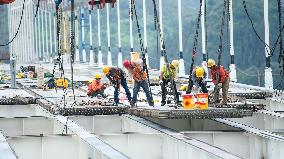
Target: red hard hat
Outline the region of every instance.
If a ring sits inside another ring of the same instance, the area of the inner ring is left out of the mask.
[[[123,66],[127,69],[129,69],[131,64],[130,60],[126,59],[128,60],[126,60],[123,62]]]

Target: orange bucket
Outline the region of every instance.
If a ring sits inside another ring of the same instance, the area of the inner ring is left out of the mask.
[[[194,109],[195,107],[193,95],[186,94],[182,96],[183,98],[183,108],[186,109]]]
[[[198,107],[200,109],[208,109],[208,94],[206,93],[201,93],[196,95],[197,99],[197,102],[195,103]]]

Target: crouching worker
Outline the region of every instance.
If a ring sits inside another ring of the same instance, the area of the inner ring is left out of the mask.
[[[209,67],[211,71],[212,81],[213,82],[215,86],[214,95],[214,103],[219,103],[219,94],[221,87],[222,89],[222,93],[223,99],[222,104],[227,104],[227,100],[229,85],[230,79],[229,74],[230,73],[226,71],[223,66],[220,65],[219,70],[218,69],[217,65],[216,65],[214,60],[210,59],[208,61],[208,69]]]
[[[177,60],[173,60],[171,64],[169,64],[169,68],[168,70],[167,65],[164,65],[161,71],[160,78],[160,82],[159,82],[161,86],[162,93],[162,97],[161,106],[164,106],[166,103],[166,98],[167,88],[166,88],[168,84],[171,80],[172,77],[173,82],[173,86],[171,88],[175,90],[171,90],[176,93],[174,95],[179,105],[179,93],[177,92],[175,80],[174,79],[176,78],[178,70],[179,65],[179,61]]]
[[[154,106],[153,98],[150,92],[148,83],[147,74],[143,69],[143,60],[141,59],[135,60],[137,61],[132,62],[129,60],[125,60],[123,63],[123,65],[129,72],[133,77],[134,81],[134,86],[132,102],[133,106],[137,101],[137,96],[141,86],[146,95],[148,103],[150,106]]]
[[[191,82],[190,82],[188,87],[187,94],[190,94],[192,90],[194,84],[197,87],[201,87],[202,92],[204,93],[208,93],[208,91],[206,87],[206,84],[205,79],[207,76],[207,75],[203,67],[196,67],[192,72],[192,77]]]
[[[125,91],[127,97],[131,105],[132,105],[132,103],[131,94],[127,85],[127,83],[124,71],[122,69],[115,67],[104,66],[103,68],[103,72],[112,84],[115,89],[114,94],[114,104],[116,107],[119,103],[119,100],[118,95],[119,97],[120,84],[121,84]]]
[[[88,91],[87,95],[93,97],[95,97],[100,94],[104,99],[107,96],[104,94],[104,90],[105,90],[107,85],[106,84],[102,84],[101,81],[101,74],[97,74],[95,75],[95,79],[91,84],[90,83],[88,87]]]

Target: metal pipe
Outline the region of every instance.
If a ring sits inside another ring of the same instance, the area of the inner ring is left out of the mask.
[[[107,35],[108,49],[108,58],[107,56],[108,60],[108,64],[107,62],[108,66],[112,66],[112,58],[111,54],[110,41],[110,33],[109,18],[109,3],[106,4],[107,14]]]
[[[46,41],[46,57],[47,59],[46,58],[47,62],[49,62],[50,56],[50,52],[48,44],[49,39],[48,35],[49,37],[48,32],[48,14],[46,10],[45,13],[45,30],[46,36],[45,34],[46,38],[45,36],[46,40],[45,43]]]
[[[129,24],[130,38],[130,52],[133,52],[133,23],[132,25],[133,21],[133,17],[132,4],[132,0],[129,0]]]
[[[49,31],[50,35],[49,33],[50,43],[50,61],[51,59],[50,63],[51,62],[53,61],[51,60],[53,56],[54,52],[53,51],[53,47],[52,42],[53,44],[52,35],[52,21],[51,20],[52,14],[51,10],[49,13],[49,27],[50,31],[49,29],[50,33]]]
[[[183,44],[182,29],[182,15],[181,0],[178,0],[178,15],[179,31],[179,46],[180,58],[179,62],[180,60],[179,69],[179,75],[185,75],[185,69],[183,55]]]
[[[118,50],[119,48],[118,57],[118,67],[120,67],[121,69],[122,65],[122,59],[121,44],[121,33],[120,18],[120,0],[117,0],[117,16],[118,24],[117,22],[118,28]]]
[[[39,53],[38,44],[38,29],[37,25],[38,27],[37,21],[39,20],[35,19],[34,22],[34,26],[35,40],[35,58],[37,62],[39,60],[38,51]],[[35,12],[35,7],[34,9],[34,14]],[[36,18],[38,18],[37,16]]]
[[[235,68],[234,57],[234,40],[233,23],[233,13],[232,4],[232,0],[229,0],[229,14],[230,14],[229,18],[229,22],[230,36],[230,54],[231,58],[230,71],[230,78],[232,82],[237,82],[236,67]]]
[[[76,47],[75,60],[77,63],[80,61],[79,54],[79,21],[78,23],[79,19],[78,14],[76,10],[75,15],[75,35],[76,41],[75,39],[76,43]]]
[[[83,58],[83,63],[87,62],[86,61],[86,57],[85,42],[85,13],[84,8],[81,8],[81,12],[82,20],[81,22],[82,24],[81,28],[82,26],[82,43],[83,51],[82,49],[83,54],[82,52]]]
[[[46,59],[45,45],[44,36],[44,21],[43,12],[41,9],[41,26],[42,24],[41,29],[42,27],[41,32],[42,33],[41,36],[42,48],[42,52],[43,56],[42,57],[44,62]]]
[[[273,83],[272,70],[270,64],[270,51],[265,45],[265,55],[266,59],[265,76],[265,87],[271,89],[273,89]],[[265,42],[268,46],[269,44],[269,15],[268,8],[269,10],[268,4],[268,0],[264,0],[264,20],[265,36]]]
[[[101,44],[101,32],[100,17],[100,7],[98,4],[97,9],[97,16],[98,30],[98,63],[100,67],[103,65],[102,59]]]
[[[91,7],[90,5],[89,12],[89,27],[90,31],[89,29],[90,33],[90,60],[89,64],[92,65],[95,63],[94,58],[93,45],[92,30],[92,14],[91,10],[92,12]]]
[[[162,7],[162,0],[159,0],[159,15],[160,29],[162,36],[163,34],[163,19],[162,14],[163,16]],[[161,71],[163,67],[165,62],[164,55],[163,56],[162,40],[160,40],[161,57],[160,58],[160,69]]]
[[[39,52],[38,53],[39,59],[41,62],[43,58],[42,49],[41,43],[42,45],[41,36],[41,30],[40,15],[40,10],[38,10],[37,20],[38,22],[37,21],[38,29],[37,27],[38,33],[38,40]]]
[[[146,0],[143,0],[143,20],[144,36],[144,49],[145,53],[146,61],[147,66],[150,68],[148,56],[147,44],[148,46],[147,41],[147,17],[146,10],[147,12],[146,7]]]
[[[58,52],[57,47],[57,26],[56,13],[54,13],[54,51],[55,49],[53,57],[54,59],[57,55],[58,54],[57,50]]]

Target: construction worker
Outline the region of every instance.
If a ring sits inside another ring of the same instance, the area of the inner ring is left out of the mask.
[[[103,68],[103,72],[110,81],[114,87],[115,88],[114,95],[114,105],[118,106],[117,105],[119,104],[119,100],[118,96],[119,96],[118,92],[120,88],[120,83],[124,89],[131,106],[133,105],[132,103],[131,94],[128,88],[127,83],[125,76],[125,72],[122,69],[115,67],[104,66]]]
[[[214,93],[214,101],[215,103],[219,103],[219,94],[221,87],[222,89],[222,93],[223,99],[222,104],[227,104],[227,98],[229,86],[230,79],[229,74],[230,73],[226,71],[223,66],[220,65],[219,69],[218,71],[218,66],[216,65],[214,60],[210,59],[208,61],[208,67],[211,71],[212,81],[213,82],[215,86]]]
[[[207,76],[207,75],[204,68],[202,67],[196,67],[192,72],[192,78],[190,83],[189,84],[188,92],[186,93],[191,93],[193,86],[194,85],[198,87],[201,87],[202,92],[204,93],[208,93],[208,91],[206,87],[206,84],[205,79]]]
[[[150,106],[154,106],[153,98],[149,90],[149,86],[147,80],[147,74],[143,69],[143,61],[142,59],[138,59],[135,61],[125,60],[123,63],[123,65],[130,73],[133,76],[134,82],[133,96],[132,101],[133,105],[135,104],[137,100],[137,96],[141,86],[146,95],[148,103]]]
[[[101,74],[97,74],[95,75],[95,79],[90,85],[89,83],[87,95],[93,97],[95,97],[100,94],[104,99],[107,96],[104,94],[104,90],[105,90],[107,86],[106,84],[102,84],[101,81]]]
[[[173,60],[169,66],[169,70],[166,64],[163,67],[161,71],[160,77],[160,81],[159,83],[161,86],[162,93],[162,97],[161,106],[164,106],[166,103],[166,94],[167,90],[166,88],[169,82],[171,82],[171,80],[172,78],[173,83],[171,83],[172,85],[172,87],[171,88],[175,90],[171,90],[176,93],[174,95],[177,101],[176,101],[179,105],[179,93],[177,92],[175,80],[173,79],[175,79],[178,72],[179,62],[178,60]]]

